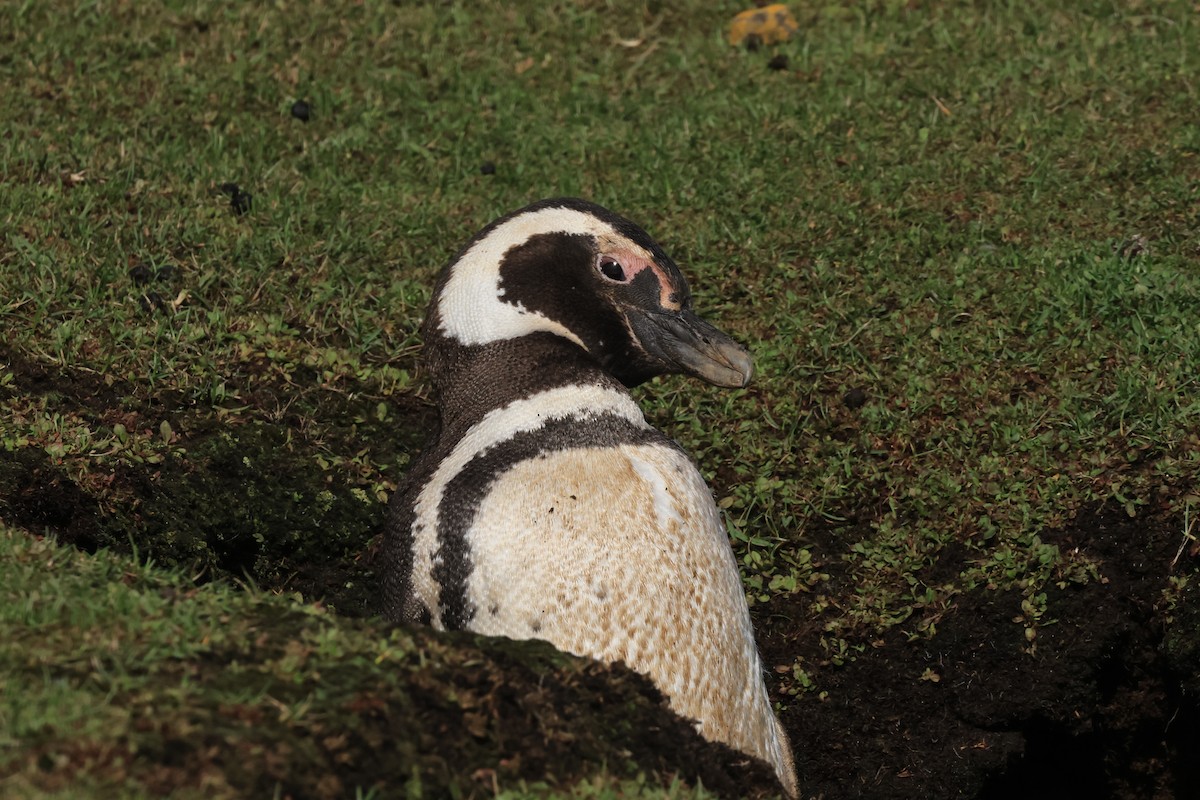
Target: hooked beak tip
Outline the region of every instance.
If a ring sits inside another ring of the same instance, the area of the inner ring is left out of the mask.
[[[753,371],[753,361],[748,351],[726,334],[693,313],[686,311],[680,314],[647,316],[639,338],[648,351],[656,354],[672,367],[671,371],[693,375],[714,385],[729,388],[743,388],[749,384]]]
[[[705,353],[713,359],[698,376],[716,385],[729,388],[743,388],[750,384],[753,373],[753,362],[748,352],[731,340],[727,345]]]

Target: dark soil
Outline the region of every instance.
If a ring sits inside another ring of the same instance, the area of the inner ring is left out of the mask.
[[[936,636],[913,640],[894,630],[845,666],[816,669],[816,681],[829,695],[822,701],[814,691],[792,702],[785,715],[808,796],[834,798],[979,798],[1105,798],[1139,800],[1200,797],[1200,695],[1196,691],[1200,665],[1195,592],[1170,624],[1160,603],[1181,535],[1154,522],[1101,513],[1049,538],[1064,548],[1080,547],[1101,561],[1103,579],[1050,592],[1048,614],[1056,621],[1039,629],[1036,651],[1028,654],[1018,594],[977,591],[967,595],[938,623]],[[811,641],[798,641],[779,629],[761,643],[768,657],[785,664],[798,653],[817,664],[823,656]]]
[[[1181,533],[1154,519],[1134,519],[1102,510],[1042,539],[1087,552],[1100,563],[1102,579],[1049,592],[1047,617],[1031,654],[1020,623],[1020,595],[980,589],[959,597],[931,637],[914,638],[895,628],[843,666],[833,666],[818,645],[819,624],[801,603],[782,600],[756,610],[766,663],[788,665],[802,655],[818,690],[789,699],[782,717],[791,735],[804,794],[816,798],[1106,798],[1136,800],[1200,797],[1200,560],[1190,551],[1172,568]],[[136,547],[160,561],[198,566],[206,578],[251,576],[262,587],[295,590],[357,616],[368,610],[374,579],[369,552],[383,519],[384,505],[365,502],[337,477],[315,465],[317,453],[370,451],[374,462],[396,464],[396,475],[433,420],[428,408],[399,409],[409,436],[401,440],[392,426],[371,425],[354,405],[314,391],[297,399],[297,412],[271,425],[259,421],[216,428],[182,398],[130,400],[132,394],[88,376],[51,373],[14,361],[17,382],[6,391],[42,395],[95,420],[170,418],[185,453],[156,466],[117,468],[101,492],[81,485],[38,447],[0,453],[0,517],[36,532],[48,531],[85,549]],[[556,674],[570,689],[545,693],[545,673],[521,667],[524,649],[506,655],[487,649],[488,664],[513,660],[478,691],[512,707],[522,725],[482,734],[510,758],[520,753],[519,777],[532,779],[546,770],[580,774],[580,764],[604,750],[598,745],[575,760],[570,754],[585,745],[566,735],[583,706],[593,716],[615,697],[612,669]],[[664,776],[677,769],[728,796],[759,794],[772,784],[764,771],[729,751],[702,743],[644,687],[620,690],[643,696],[605,723],[623,736],[629,761]],[[461,739],[481,754],[485,750],[471,716],[458,705],[431,701],[421,755],[452,771],[462,762]],[[1165,609],[1162,594],[1172,574],[1193,576],[1184,604]],[[361,753],[321,755],[329,765],[352,763],[369,772],[370,747]],[[388,737],[386,719],[364,715],[359,737]],[[937,568],[957,572],[964,553],[951,548]],[[466,658],[462,680],[471,680],[479,661]],[[337,781],[369,777],[348,772]]]

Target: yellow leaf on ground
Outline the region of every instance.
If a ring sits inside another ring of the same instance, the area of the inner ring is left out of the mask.
[[[798,24],[786,5],[774,4],[765,7],[752,9],[739,13],[731,23],[729,34],[730,45],[743,45],[751,36],[756,37],[763,44],[773,44],[786,41],[798,30]]]

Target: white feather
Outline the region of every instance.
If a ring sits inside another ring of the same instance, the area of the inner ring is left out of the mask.
[[[413,590],[431,610],[433,626],[442,627],[441,613],[438,604],[439,588],[432,575],[437,544],[437,514],[447,485],[467,464],[493,447],[510,439],[516,434],[537,429],[552,420],[570,417],[585,419],[605,413],[618,415],[643,428],[649,428],[639,407],[624,391],[592,385],[569,385],[548,390],[489,412],[462,437],[420,492],[416,503],[413,529],[414,537]]]
[[[498,478],[467,534],[473,566],[467,597],[477,611],[470,630],[487,635],[543,639],[568,652],[609,662],[620,661],[653,679],[679,714],[696,720],[699,732],[773,763],[786,783],[791,773],[785,742],[767,695],[739,573],[717,508],[701,475],[685,455],[673,447],[650,444],[559,451],[515,465]]]

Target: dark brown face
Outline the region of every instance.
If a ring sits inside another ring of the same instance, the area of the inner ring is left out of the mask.
[[[577,199],[539,202],[499,221],[483,231],[446,270],[435,301],[440,333],[465,344],[494,341],[550,330],[581,345],[611,374],[630,387],[662,373],[686,373],[721,386],[745,386],[752,372],[750,357],[743,347],[693,313],[687,282],[671,259],[640,228],[600,207]]]

